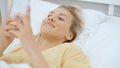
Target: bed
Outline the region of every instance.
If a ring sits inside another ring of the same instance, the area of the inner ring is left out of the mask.
[[[110,2],[107,0],[76,0],[74,3],[78,5],[79,3],[83,6],[82,8],[83,14],[85,21],[85,26],[83,31],[80,35],[80,36],[74,43],[81,47],[83,51],[87,56],[90,61],[91,68],[120,68],[120,33],[120,18],[119,16],[120,12],[119,12],[120,10],[116,9],[118,10],[116,13],[115,8],[115,7],[120,8],[120,1],[118,0],[111,0],[111,2]],[[39,32],[41,23],[43,18],[47,15],[48,12],[57,7],[61,4],[73,4],[73,2],[72,0],[67,1],[67,0],[63,2],[62,0],[59,1],[55,0],[44,0],[46,1],[38,0],[31,0],[31,2],[30,4],[32,9],[31,14],[31,23],[34,34],[37,34]],[[18,45],[20,43],[19,40],[15,39],[12,44],[8,47],[4,53],[5,54],[7,53],[16,47],[18,47],[15,45]],[[107,5],[107,11],[101,7],[97,8],[92,8],[89,6],[84,6],[85,4],[89,4],[88,5],[92,4],[96,5],[97,4],[101,4],[105,6]],[[101,8],[102,8],[102,10],[98,9]],[[81,4],[82,3],[84,4]],[[45,8],[47,9],[44,9]]]

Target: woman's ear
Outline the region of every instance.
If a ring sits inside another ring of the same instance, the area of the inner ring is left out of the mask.
[[[74,36],[72,32],[68,33],[68,35],[66,37],[67,40],[72,40]]]

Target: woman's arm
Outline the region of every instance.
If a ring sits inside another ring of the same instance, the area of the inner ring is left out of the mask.
[[[41,53],[41,51],[37,48],[37,44],[35,43],[35,39],[34,38],[30,40],[26,40],[26,42],[24,41],[22,45],[30,45],[28,46],[30,47],[25,46],[27,47],[24,47],[30,57],[32,61],[32,67],[35,68],[49,68],[48,65],[45,60]],[[28,43],[29,43],[30,44],[28,44]]]

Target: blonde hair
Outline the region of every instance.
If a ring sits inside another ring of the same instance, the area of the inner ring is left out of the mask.
[[[57,8],[63,8],[70,12],[72,14],[73,18],[72,23],[70,27],[70,30],[73,34],[74,35],[73,39],[65,41],[67,42],[71,42],[78,38],[80,33],[81,33],[83,29],[84,21],[81,8],[79,6],[73,5],[68,5],[70,6],[64,5],[62,5]]]

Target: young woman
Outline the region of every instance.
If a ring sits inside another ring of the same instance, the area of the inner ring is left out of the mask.
[[[39,34],[35,36],[33,35],[32,30],[30,23],[30,9],[29,7],[26,15],[20,14],[16,14],[15,18],[12,18],[7,21],[7,24],[2,27],[1,26],[0,34],[0,38],[4,38],[1,40],[5,40],[0,42],[0,52],[1,56],[0,59],[5,61],[8,63],[26,63],[30,64],[33,68],[89,68],[89,63],[87,58],[83,53],[81,49],[77,46],[71,43],[73,41],[78,37],[80,32],[82,31],[83,25],[83,21],[82,14],[80,8],[79,8],[75,6],[68,6],[62,5],[50,12],[49,12],[48,16],[44,19],[42,24],[41,27],[40,34]],[[10,54],[2,55],[2,54],[6,47],[11,43],[14,38],[16,38],[20,39],[21,43],[21,47],[18,48],[9,53]]]

